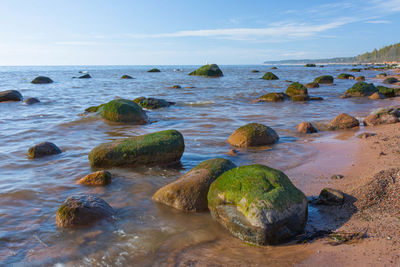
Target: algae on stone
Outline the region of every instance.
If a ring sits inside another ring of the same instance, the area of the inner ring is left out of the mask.
[[[110,121],[128,123],[143,124],[147,123],[148,118],[146,114],[139,105],[130,100],[124,99],[115,99],[103,105],[98,110],[103,118]]]
[[[330,75],[322,75],[324,76],[320,76],[316,78],[315,78],[313,82],[315,83],[322,84],[332,84],[334,82],[334,78]]]
[[[267,80],[277,80],[279,79],[276,75],[271,72],[268,72],[264,74],[262,78],[262,79]]]
[[[217,64],[207,64],[188,74],[191,75],[198,76],[215,77],[219,77],[223,76],[223,73]]]

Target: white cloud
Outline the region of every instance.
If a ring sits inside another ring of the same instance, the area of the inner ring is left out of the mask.
[[[388,24],[391,22],[387,20],[372,20],[370,21],[366,21],[366,23],[375,24]]]

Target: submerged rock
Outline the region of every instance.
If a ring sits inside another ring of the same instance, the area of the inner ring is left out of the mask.
[[[21,93],[19,91],[13,90],[7,90],[5,91],[1,91],[0,94],[0,102],[13,101],[22,101],[23,98]]]
[[[279,139],[278,134],[271,128],[267,126],[261,124],[255,123],[250,123],[239,128],[228,138],[228,142],[232,145],[238,147],[252,147],[263,146],[272,144],[276,143]]]
[[[388,75],[385,73],[381,73],[375,76],[378,78],[384,78]]]
[[[36,98],[28,98],[24,100],[24,103],[28,104],[26,105],[30,105],[41,102]]]
[[[305,64],[304,67],[316,67],[316,64],[308,63],[309,64]]]
[[[309,83],[305,84],[305,87],[308,88],[319,88],[319,84],[315,82],[311,82],[313,83]]]
[[[42,142],[42,143],[35,145],[29,148],[28,153],[28,157],[32,159],[34,158],[38,158],[62,153],[61,149],[57,147],[54,143],[48,142]]]
[[[181,210],[196,212],[200,211],[204,211],[208,209],[207,195],[211,184],[213,182],[224,172],[236,167],[231,161],[221,158],[217,158],[204,161],[195,167],[177,180],[159,189],[153,196],[153,200]]]
[[[365,76],[359,76],[354,79],[357,81],[365,81]]]
[[[161,72],[159,69],[155,68],[149,70],[146,72],[151,72],[149,73],[154,72],[152,73],[157,72]]]
[[[102,170],[103,171],[98,171],[90,174],[82,178],[76,183],[81,184],[82,184],[94,186],[103,186],[107,185],[111,183],[112,176],[110,172]]]
[[[300,83],[296,82],[295,82],[291,84],[290,84],[286,91],[286,94],[290,96],[290,97],[302,95],[300,96],[308,96],[308,92],[306,87]]]
[[[377,90],[378,89],[380,94],[382,94],[386,97],[394,97],[399,95],[400,93],[400,88],[391,88],[383,86],[377,86]]]
[[[213,77],[219,77],[223,76],[223,73],[217,64],[207,64],[192,72],[188,75],[200,76]]]
[[[87,79],[92,78],[91,75],[87,74],[84,74],[84,75],[77,77],[80,79]]]
[[[373,100],[384,99],[385,97],[384,95],[378,92],[377,92],[373,93],[373,94],[368,97]]]
[[[157,109],[171,106],[176,104],[173,102],[169,102],[165,100],[161,99],[151,98],[140,97],[133,100],[133,101],[143,108],[150,109]]]
[[[123,75],[122,74],[121,79],[132,79],[134,78],[129,75]]]
[[[314,83],[325,84],[332,84],[334,82],[334,78],[332,76],[328,75],[322,75],[324,76],[320,76],[314,79]]]
[[[179,89],[183,88],[179,85],[174,85],[170,88]]]
[[[295,95],[291,97],[291,100],[294,101],[309,101],[310,99],[311,98],[307,95]]]
[[[280,102],[284,101],[284,100],[289,98],[289,96],[284,93],[278,93],[272,92],[274,93],[269,93],[260,97],[259,100],[259,101],[276,102]]]
[[[259,73],[261,71],[257,70],[253,70],[250,72],[255,73]]]
[[[271,69],[278,69],[278,68],[274,66],[275,67],[271,67]]]
[[[399,80],[393,77],[388,77],[390,78],[386,78],[383,82],[383,83],[388,84],[393,84],[399,82]]]
[[[276,75],[271,72],[268,72],[264,74],[262,78],[262,79],[267,80],[277,80],[279,79]]]
[[[392,108],[381,108],[374,112],[373,112],[365,118],[364,123],[365,126],[374,126],[384,124],[391,124],[399,122],[400,112],[398,109]]]
[[[345,95],[352,96],[360,97],[363,96],[369,96],[378,91],[378,90],[374,85],[373,83],[359,82],[357,82],[350,88],[345,92]]]
[[[256,164],[234,168],[224,173],[215,180],[211,185],[208,195],[208,206],[213,218],[220,223],[231,232],[231,234],[247,242],[259,245],[274,244],[282,242],[303,232],[307,219],[308,210],[307,201],[304,194],[293,185],[288,177],[282,172],[263,165]]]
[[[36,84],[46,84],[53,83],[53,80],[48,77],[43,76],[39,76],[37,77],[31,81],[31,83]]]
[[[342,205],[344,201],[344,195],[342,191],[336,189],[328,188],[324,188],[320,193],[319,198],[318,196],[317,204],[324,205]]]
[[[107,120],[117,122],[127,123],[142,124],[147,124],[148,118],[145,112],[139,105],[134,102],[130,100],[124,99],[116,99],[104,104],[97,107],[91,107],[85,110],[88,112],[99,112],[102,117]]]
[[[92,149],[88,157],[92,167],[123,166],[154,165],[170,165],[178,163],[184,151],[185,146],[183,137],[181,133],[175,130],[167,130],[144,135],[126,138],[99,145]]]
[[[105,219],[110,219],[115,213],[113,209],[107,202],[100,198],[96,196],[92,195],[74,195],[67,198],[64,202],[58,209],[56,215],[56,223],[58,227],[71,228],[90,225],[100,220]]]
[[[355,76],[350,74],[343,73],[339,75],[338,75],[337,79],[355,79]]]
[[[359,72],[362,70],[358,68],[354,68],[349,70],[352,72]]]
[[[297,132],[302,133],[308,134],[309,133],[315,133],[319,131],[309,122],[304,121],[297,125]]]
[[[330,123],[328,127],[330,131],[331,130],[346,129],[357,127],[359,126],[359,121],[355,118],[345,113],[341,113],[332,121]]]

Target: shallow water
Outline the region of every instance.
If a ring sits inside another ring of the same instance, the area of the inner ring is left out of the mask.
[[[160,66],[162,73],[146,73],[150,66],[81,66],[76,67],[0,67],[0,91],[13,89],[18,90],[26,97],[38,97],[42,103],[29,106],[22,103],[0,103],[0,241],[0,265],[50,265],[59,264],[88,266],[131,265],[144,266],[173,264],[183,251],[203,244],[213,244],[216,253],[221,250],[216,243],[232,239],[226,231],[212,220],[208,213],[187,214],[152,202],[151,196],[160,187],[176,179],[203,160],[215,157],[229,158],[238,165],[253,163],[260,163],[284,170],[294,168],[316,154],[295,131],[295,126],[302,121],[326,121],[343,112],[362,117],[375,107],[392,104],[393,100],[372,101],[367,99],[339,99],[340,95],[356,81],[335,79],[335,85],[308,90],[310,95],[323,97],[325,101],[313,101],[306,103],[251,103],[264,93],[285,91],[289,80],[306,83],[323,74],[338,75],[353,66],[327,66],[323,68],[305,68],[301,66],[281,66],[273,72],[281,79],[277,81],[267,81],[259,79],[270,66],[221,66],[225,76],[221,78],[207,78],[187,76],[196,66]],[[183,133],[186,147],[181,169],[145,168],[116,168],[110,170],[115,177],[111,185],[99,188],[87,187],[75,184],[76,180],[92,172],[87,156],[91,149],[100,143],[120,138],[149,133],[166,129],[176,129]],[[118,216],[113,223],[103,223],[91,228],[75,230],[62,230],[55,227],[55,212],[67,196],[77,193],[89,193],[98,194],[117,210]],[[109,123],[94,115],[83,114],[85,108],[103,103],[118,97],[132,99],[140,96],[155,97],[177,102],[175,106],[155,111],[147,111],[152,123],[138,126]],[[249,122],[263,123],[275,129],[281,137],[279,143],[269,148],[241,150],[237,157],[231,157],[226,154],[231,148],[225,141],[235,129]],[[28,147],[43,141],[55,142],[62,150],[62,154],[41,159],[29,160],[26,155]],[[48,85],[34,85],[29,82],[38,75],[50,76],[56,82]],[[70,79],[81,70],[87,70],[94,79]],[[373,77],[378,73],[374,71],[364,71],[355,74]],[[133,80],[118,79],[123,74],[134,76]],[[328,133],[314,135],[312,139],[324,138]],[[168,88],[176,84],[182,85],[182,89]],[[262,73],[251,73],[251,69],[259,69]],[[265,254],[260,252],[259,256],[265,263]],[[173,72],[177,68],[182,68],[184,72]],[[241,249],[231,251],[240,254]]]

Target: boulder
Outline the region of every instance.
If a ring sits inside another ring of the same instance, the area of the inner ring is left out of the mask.
[[[257,70],[253,70],[250,72],[255,73],[259,73],[261,71]]]
[[[305,84],[305,87],[308,88],[319,88],[319,84],[315,82],[311,82],[313,83],[309,83]]]
[[[155,72],[161,72],[159,69],[155,68],[151,69],[146,72],[154,73]]]
[[[365,81],[365,76],[359,76],[354,79],[357,81]]]
[[[99,112],[102,117],[107,120],[117,122],[127,123],[142,124],[147,124],[148,118],[145,112],[139,105],[134,102],[130,100],[124,99],[115,99],[105,104],[98,106],[97,111],[95,107],[91,107],[91,110],[95,112]]]
[[[244,241],[259,245],[275,244],[280,243],[303,232],[307,219],[308,209],[307,200],[304,194],[292,184],[289,178],[281,171],[263,165],[255,164],[234,168],[224,173],[220,176],[211,184],[208,195],[208,206],[213,218],[230,231],[232,235],[239,238]]]
[[[291,100],[294,101],[306,101],[310,100],[310,97],[307,95],[295,95],[291,97]]]
[[[320,76],[314,79],[314,83],[325,84],[332,84],[334,82],[334,78],[332,76],[328,75],[322,75],[324,76]]]
[[[54,143],[48,142],[43,142],[29,148],[28,153],[28,157],[32,159],[34,158],[38,158],[46,156],[54,155],[62,153],[61,149],[57,147]]]
[[[385,73],[379,73],[381,74],[377,74],[376,77],[377,78],[384,78],[388,75]]]
[[[77,77],[80,79],[87,79],[92,78],[91,75],[87,74],[84,74],[84,75]]]
[[[333,121],[332,120],[328,126],[328,128],[329,130],[346,129],[357,127],[359,126],[359,121],[355,118],[347,114],[343,113],[340,113]]]
[[[274,66],[275,67],[271,67],[271,69],[278,69],[278,68]]]
[[[338,75],[337,79],[355,79],[355,76],[350,74],[343,73],[339,75]]]
[[[213,77],[219,77],[223,76],[223,73],[217,64],[207,64],[192,72],[188,75],[200,76]]]
[[[349,70],[352,72],[359,72],[362,70],[358,68],[354,68]]]
[[[285,93],[291,97],[300,95],[307,96],[308,96],[308,92],[306,87],[303,85],[297,82],[293,82],[295,83],[290,84]]]
[[[39,76],[37,77],[31,81],[31,83],[36,84],[46,84],[53,83],[53,80],[48,77],[43,76]]]
[[[183,88],[179,85],[174,85],[170,88],[179,89]]]
[[[133,79],[133,77],[129,75],[123,75],[122,74],[121,79]]]
[[[394,97],[399,95],[400,93],[400,88],[391,88],[383,86],[377,86],[377,90],[378,89],[380,94],[382,94],[386,97]]]
[[[321,97],[318,97],[314,96],[313,98],[312,96],[308,98],[310,99],[308,100],[313,101],[320,101],[325,100]]]
[[[324,205],[342,205],[344,201],[344,195],[342,191],[336,189],[328,188],[324,188],[320,193],[320,194],[317,200],[317,204]]]
[[[21,93],[15,90],[9,90],[5,91],[1,91],[0,94],[0,102],[11,101],[22,101],[23,97],[22,97]]]
[[[207,196],[211,183],[226,171],[236,167],[231,161],[221,158],[217,158],[204,161],[195,167],[177,180],[159,189],[153,196],[153,200],[181,210],[195,212],[208,210]]]
[[[311,63],[307,63],[309,64],[305,64],[304,67],[316,67],[316,65]]]
[[[184,151],[185,146],[183,137],[181,133],[175,130],[167,130],[144,135],[126,138],[107,143],[101,144],[92,149],[88,157],[92,167],[124,166],[153,165],[171,165],[179,163],[181,157]]]
[[[384,124],[391,124],[399,122],[400,112],[398,109],[392,108],[381,108],[373,112],[365,118],[364,123],[365,126],[374,126]]]
[[[302,133],[308,134],[309,133],[315,133],[319,131],[309,122],[304,121],[297,125],[297,132]]]
[[[133,100],[133,101],[143,108],[148,109],[157,109],[171,106],[176,104],[173,102],[169,102],[165,100],[161,99],[151,98],[140,97]]]
[[[369,96],[378,91],[378,89],[371,83],[361,82],[357,82],[350,88],[345,92],[346,95],[359,97],[362,96]]]
[[[107,202],[100,198],[96,196],[92,195],[74,195],[67,198],[60,206],[57,210],[56,217],[56,226],[66,228],[71,228],[90,225],[100,220],[105,219],[111,219],[115,213],[113,209]]]
[[[274,93],[269,93],[260,97],[259,100],[259,101],[276,102],[280,102],[284,101],[284,100],[289,98],[289,96],[284,93],[280,93],[272,92]]]
[[[107,185],[111,183],[112,176],[110,172],[102,170],[103,171],[98,171],[90,174],[84,177],[77,181],[78,184],[81,184],[95,186],[103,186]]]
[[[36,98],[31,97],[33,98],[28,98],[24,100],[24,103],[28,105],[32,105],[33,104],[41,102]]]
[[[388,77],[390,78],[386,78],[383,82],[385,84],[393,84],[399,82],[399,80],[393,77]]]
[[[268,72],[264,74],[262,78],[262,79],[267,80],[277,80],[279,79],[276,75],[271,72]]]
[[[384,99],[385,97],[384,95],[378,92],[376,92],[369,96],[369,99],[376,100],[380,99]]]
[[[267,126],[261,124],[255,123],[250,123],[239,128],[228,138],[228,142],[232,145],[238,147],[252,147],[270,145],[276,143],[279,139],[278,134],[271,128]]]

